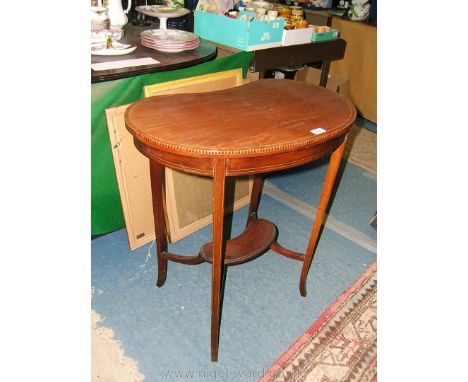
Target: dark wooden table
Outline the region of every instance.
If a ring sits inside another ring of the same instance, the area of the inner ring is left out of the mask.
[[[135,26],[129,23],[124,28],[125,34],[120,42],[125,43],[137,44],[137,49],[133,52],[129,54],[117,56],[103,56],[91,55],[91,63],[96,63],[141,58],[150,57],[160,62],[159,64],[148,65],[98,71],[91,70],[91,82],[93,83],[130,77],[143,74],[174,70],[192,66],[215,59],[217,54],[217,48],[211,43],[202,39],[199,47],[192,50],[175,53],[166,53],[142,46],[140,42],[140,33],[145,30],[150,29],[157,29],[157,24],[150,27],[141,27]]]
[[[262,78],[265,71],[285,67],[293,67],[305,65],[313,63],[321,62],[321,73],[320,86],[326,86],[327,77],[329,73],[330,61],[339,60],[344,57],[346,49],[346,41],[342,39],[319,42],[314,42],[306,44],[288,46],[259,50],[255,51],[252,63],[253,70],[260,73],[260,78]]]
[[[126,110],[125,119],[127,128],[134,137],[134,143],[138,150],[150,159],[150,168],[158,266],[157,286],[162,286],[166,279],[168,260],[186,264],[198,264],[204,261],[212,262],[211,360],[216,361],[218,357],[219,335],[223,277],[226,265],[238,264],[252,259],[271,249],[280,254],[303,262],[299,285],[301,295],[306,296],[306,279],[344,148],[347,134],[356,117],[355,107],[345,98],[329,90],[297,81],[268,79],[258,81],[232,89],[210,93],[160,96],[137,101]],[[290,168],[316,160],[329,153],[331,157],[307,249],[304,254],[287,249],[277,243],[278,230],[274,224],[266,220],[257,218],[257,214],[265,173]],[[165,166],[186,172],[213,177],[213,242],[203,245],[196,256],[185,256],[168,253],[165,238],[163,183]],[[226,177],[255,174],[246,228],[240,236],[229,240],[225,234],[229,227],[224,227],[225,189]]]

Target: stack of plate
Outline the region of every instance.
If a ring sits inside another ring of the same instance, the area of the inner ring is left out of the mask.
[[[142,45],[159,51],[171,53],[180,52],[197,48],[200,44],[200,40],[198,36],[190,32],[172,29],[155,29],[151,30],[147,30],[142,32],[140,36]]]

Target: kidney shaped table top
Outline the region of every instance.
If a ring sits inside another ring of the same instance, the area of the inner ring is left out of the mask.
[[[160,96],[147,98],[136,102],[127,109],[125,119],[127,128],[134,137],[134,143],[138,150],[150,159],[150,166],[158,264],[157,286],[162,286],[166,280],[168,260],[186,264],[196,264],[206,261],[212,262],[211,360],[216,362],[218,354],[222,278],[225,265],[242,263],[262,254],[271,249],[280,254],[303,262],[299,284],[301,296],[306,296],[306,279],[346,141],[346,135],[356,118],[356,111],[352,103],[342,96],[327,89],[296,81],[271,79],[258,81],[236,88],[208,93]],[[277,243],[278,232],[274,223],[256,217],[265,173],[298,166],[328,155],[331,156],[313,227],[305,254],[286,249]],[[213,177],[213,241],[202,246],[197,256],[179,255],[168,253],[164,233],[163,179],[165,166],[182,171]],[[225,182],[226,176],[236,176],[254,173],[254,180],[246,230],[237,237],[227,240],[224,227]]]

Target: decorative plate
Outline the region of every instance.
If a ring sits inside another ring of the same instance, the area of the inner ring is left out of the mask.
[[[190,13],[191,11],[185,8],[172,7],[153,5],[147,5],[143,6],[138,6],[135,8],[137,11],[149,16],[160,18],[158,17],[169,18],[180,17]]]
[[[181,30],[170,29],[164,30],[166,29],[154,29],[150,30],[146,30],[141,33],[140,36],[155,40],[184,41],[188,41],[197,40],[200,38],[193,33]]]

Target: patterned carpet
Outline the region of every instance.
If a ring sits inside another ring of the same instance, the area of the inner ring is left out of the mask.
[[[338,382],[359,381],[365,382],[376,381],[377,377],[377,348],[376,344],[377,334],[377,284],[376,261],[366,269],[366,270],[353,285],[340,296],[318,319],[307,332],[292,345],[275,363],[259,382],[297,382],[304,381],[323,382],[334,381]]]

